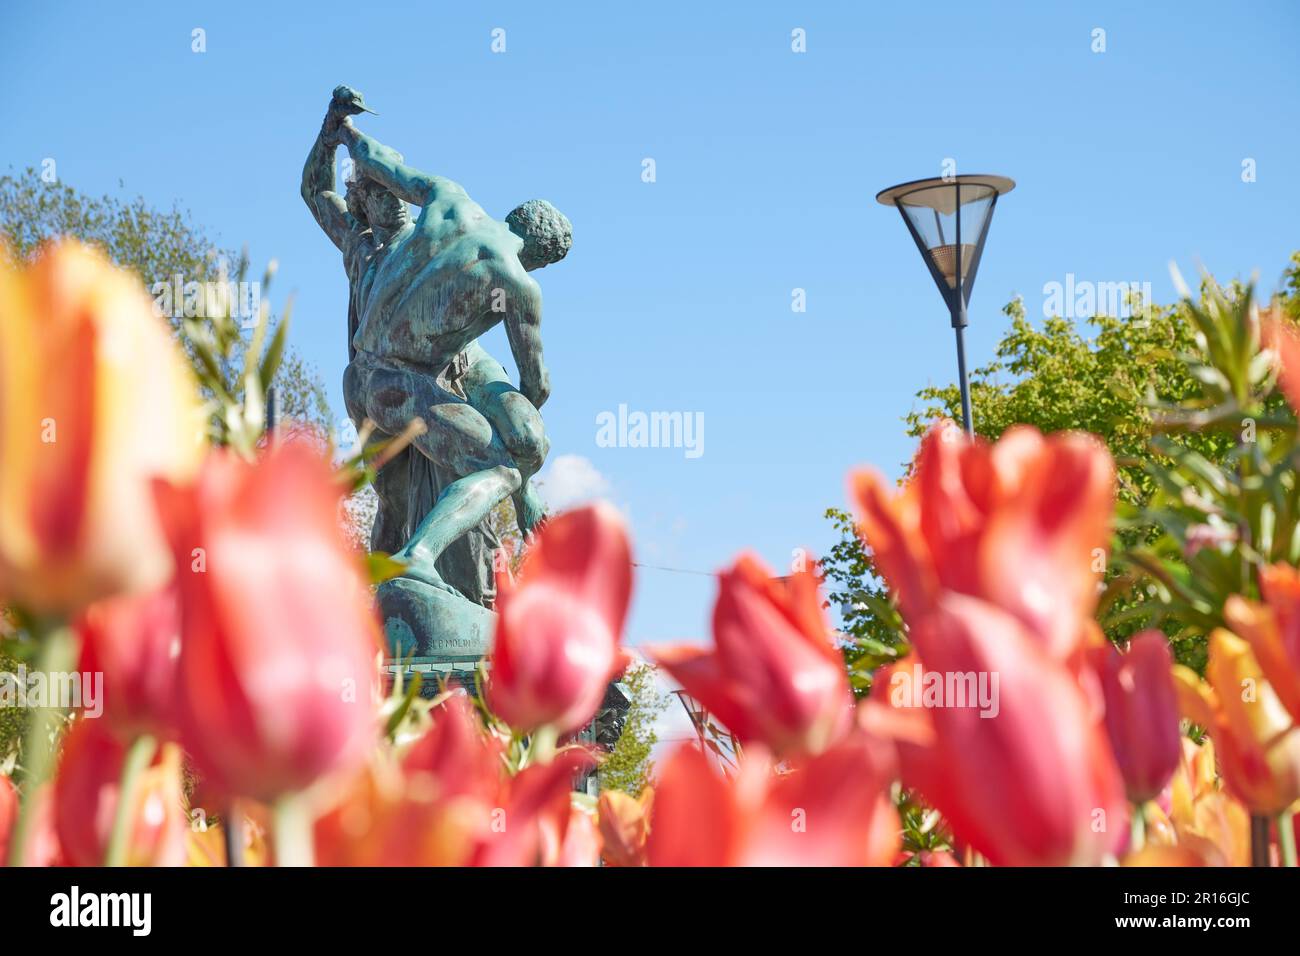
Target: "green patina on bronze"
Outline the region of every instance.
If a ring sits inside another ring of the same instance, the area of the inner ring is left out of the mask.
[[[396,436],[416,417],[424,420],[428,430],[383,469],[376,482],[380,508],[372,534],[371,549],[393,553],[407,565],[404,574],[379,587],[378,600],[393,655],[461,661],[487,653],[495,621],[494,556],[499,543],[487,524],[488,514],[511,495],[522,535],[530,535],[544,512],[531,480],[547,457],[548,441],[539,411],[551,391],[540,338],[541,294],[529,272],[564,258],[572,244],[569,221],[545,200],[531,200],[514,209],[503,222],[491,218],[456,182],[407,166],[401,154],[356,129],[350,117],[369,111],[360,93],[342,85],[333,92],[321,129],[304,166],[301,193],[317,222],[341,252],[349,284],[349,363],[344,376],[344,399],[353,422],[373,421],[381,435]],[[502,322],[521,378],[518,387],[476,340]],[[343,196],[335,188],[334,157],[337,147],[346,146],[355,171]],[[407,203],[420,209],[412,219]]]

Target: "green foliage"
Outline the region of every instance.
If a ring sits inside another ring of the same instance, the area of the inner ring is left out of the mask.
[[[1283,452],[1268,429],[1285,424],[1290,413],[1264,380],[1257,339],[1248,341],[1250,291],[1235,283],[1222,290],[1207,279],[1197,304],[1189,300],[1170,307],[1132,300],[1128,317],[1093,316],[1081,324],[1056,316],[1034,325],[1018,299],[1004,308],[1011,322],[990,363],[972,372],[971,387],[976,433],[993,441],[1015,423],[1031,424],[1044,432],[1073,429],[1090,431],[1104,439],[1118,465],[1119,528],[1114,550],[1118,557],[1108,569],[1102,619],[1111,637],[1121,639],[1148,625],[1169,633],[1180,660],[1195,667],[1203,662],[1203,632],[1217,620],[1225,587],[1246,585],[1239,573],[1231,573],[1208,551],[1198,552],[1187,566],[1180,558],[1188,529],[1201,538],[1217,523],[1233,524],[1243,506],[1249,522],[1289,520],[1290,488],[1278,485]],[[847,513],[832,508],[827,514],[841,537],[821,564],[831,604],[849,606],[843,625],[852,642],[845,652],[856,689],[870,681],[863,675],[886,660],[885,649],[901,652],[904,638],[898,618]],[[905,417],[908,433],[919,438],[936,418],[960,419],[960,395],[956,384],[918,391],[921,407]],[[1222,471],[1224,477],[1209,486],[1231,492],[1232,482],[1250,484],[1250,501],[1205,500],[1206,509],[1178,499]],[[1278,304],[1284,314],[1300,323],[1300,252],[1290,258]],[[1242,451],[1239,425],[1252,414],[1262,435],[1259,442]],[[1186,593],[1179,587],[1193,573],[1217,582],[1214,593]],[[1277,474],[1266,492],[1278,499],[1265,509],[1253,484]],[[1154,595],[1163,605],[1157,612],[1147,605]]]
[[[180,274],[184,282],[220,281],[226,273],[241,278],[247,270],[247,256],[220,247],[175,204],[170,210],[154,209],[140,196],[127,200],[113,196],[91,197],[66,184],[44,182],[36,169],[0,176],[0,241],[21,258],[31,257],[43,242],[58,237],[73,237],[98,247],[116,264],[135,273],[147,290]],[[275,383],[282,417],[307,424],[328,435],[333,419],[319,374],[291,350],[285,350],[276,373]],[[242,397],[242,377],[248,343],[236,333],[219,369],[225,390]],[[209,371],[190,343],[183,343],[201,377]],[[183,333],[184,319],[167,316],[177,334]],[[272,339],[284,324],[270,319]]]
[[[630,666],[620,682],[629,695],[630,703],[622,732],[612,750],[601,764],[597,773],[600,790],[620,789],[636,798],[650,781],[653,770],[651,755],[658,738],[654,728],[656,721],[670,703],[669,697],[658,690],[654,666],[646,664]]]
[[[905,629],[902,619],[887,590],[877,579],[871,560],[849,514],[832,507],[825,512],[841,538],[819,563],[819,573],[830,604],[839,607],[843,634],[842,650],[854,694],[860,697],[868,694],[874,670],[906,654]]]
[[[1300,459],[1294,414],[1275,386],[1274,356],[1261,347],[1261,330],[1250,287],[1221,289],[1207,279],[1198,304],[1189,299],[1184,307],[1197,335],[1197,348],[1182,357],[1188,373],[1198,383],[1194,393],[1177,402],[1150,401],[1153,453],[1139,463],[1155,490],[1143,503],[1121,502],[1118,514],[1121,530],[1128,530],[1128,545],[1117,553],[1107,597],[1133,588],[1137,596],[1125,606],[1103,601],[1102,623],[1110,628],[1131,622],[1164,630],[1189,665],[1202,667],[1204,638],[1214,628],[1223,625],[1223,604],[1232,593],[1258,598],[1257,569],[1265,564],[1300,561],[1300,492],[1296,472]],[[1203,453],[1194,444],[1211,447],[1215,454]]]

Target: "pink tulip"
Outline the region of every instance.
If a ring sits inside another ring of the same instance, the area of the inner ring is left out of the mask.
[[[176,701],[182,742],[213,791],[267,801],[302,789],[324,775],[359,768],[373,746],[377,729],[372,697],[379,647],[377,621],[361,570],[343,540],[337,519],[340,489],[326,460],[299,443],[274,451],[253,465],[226,451],[213,452],[193,487],[158,486],[159,505],[175,553],[182,606],[182,638]]]
[[[873,688],[873,703],[889,702],[929,730],[896,737],[903,779],[946,817],[957,837],[999,865],[1090,865],[1113,853],[1124,835],[1127,811],[1121,778],[1099,718],[1072,670],[1054,661],[1017,619],[979,600],[949,593],[911,629],[924,672],[937,674],[946,684],[949,678],[982,677],[995,692],[992,706],[962,705],[951,699],[925,700],[916,695],[898,695],[904,685],[879,674]]]
[[[525,559],[518,585],[500,583],[497,609],[499,614],[491,660],[487,699],[494,712],[516,730],[529,731],[548,725],[559,735],[582,728],[596,714],[610,681],[623,672],[627,659],[619,645],[630,597],[631,583],[630,549],[621,518],[611,506],[598,504],[571,511],[548,521]]]
[[[782,582],[753,555],[743,555],[732,568],[722,573],[713,617],[714,647],[710,650],[690,645],[670,645],[651,650],[652,656],[733,733],[745,743],[760,742],[779,755],[820,753],[836,741],[851,723],[853,701],[842,656],[834,645],[821,606],[815,578],[809,570],[797,573]]]
[[[10,836],[17,819],[19,805],[18,794],[9,777],[4,775],[0,775],[0,862],[8,859],[8,847]]]
[[[1123,654],[1107,641],[1090,654],[1105,697],[1105,726],[1131,802],[1141,803],[1156,797],[1172,776],[1181,757],[1181,739],[1178,704],[1171,669],[1173,664],[1166,637],[1158,631],[1145,631],[1131,640],[1128,652]]]

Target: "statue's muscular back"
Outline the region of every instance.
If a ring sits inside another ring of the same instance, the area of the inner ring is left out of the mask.
[[[444,367],[463,348],[517,308],[540,299],[540,290],[517,258],[523,243],[505,224],[492,218],[455,182],[434,176],[435,190],[416,221],[406,227],[372,255],[361,280],[360,324],[354,343],[357,348],[384,358],[396,359],[436,371]]]

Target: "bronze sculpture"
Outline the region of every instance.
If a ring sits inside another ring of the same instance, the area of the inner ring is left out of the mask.
[[[356,129],[350,117],[368,111],[359,92],[343,86],[336,89],[303,171],[302,194],[319,225],[341,251],[349,281],[349,362],[344,379],[345,403],[354,423],[369,419],[383,435],[398,435],[417,416],[428,428],[399,459],[388,465],[375,485],[381,501],[371,548],[391,551],[407,565],[403,575],[380,586],[379,600],[393,654],[461,658],[483,653],[491,631],[493,537],[485,524],[490,511],[508,496],[513,498],[520,533],[529,536],[545,513],[531,480],[543,463],[549,446],[539,411],[551,391],[540,339],[541,295],[529,272],[563,258],[571,246],[571,224],[543,199],[523,203],[501,222],[490,217],[457,183],[407,166],[401,154]],[[518,389],[476,339],[502,322],[521,378]],[[334,188],[334,151],[340,145],[347,147],[356,171],[343,197]],[[415,219],[407,212],[407,202],[420,208]]]

